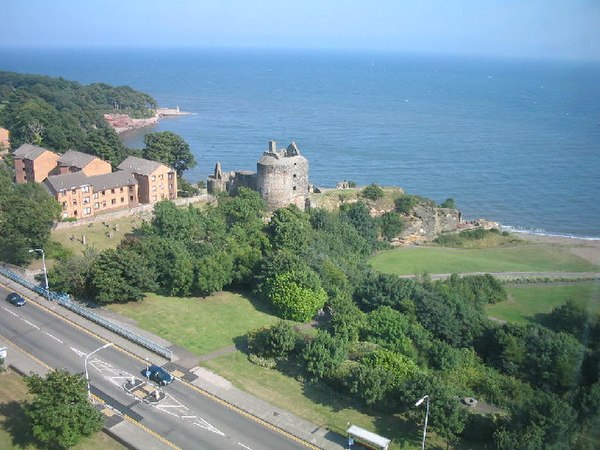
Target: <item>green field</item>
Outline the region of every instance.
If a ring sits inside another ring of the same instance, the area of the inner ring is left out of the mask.
[[[39,448],[33,443],[30,430],[27,428],[20,404],[27,398],[27,388],[22,378],[16,374],[8,371],[0,374],[0,449],[5,450],[35,450]],[[73,448],[75,450],[123,450],[126,448],[102,432],[100,432]]]
[[[497,304],[487,306],[486,310],[489,316],[510,322],[516,322],[525,323],[534,319],[539,314],[547,314],[570,299],[583,304],[592,311],[600,312],[600,283],[571,283],[573,284],[557,285],[513,286],[507,288],[509,296],[508,300]]]
[[[221,292],[206,298],[187,298],[165,297],[152,294],[139,303],[113,304],[107,307],[135,320],[141,328],[152,332],[198,355],[205,354],[218,349],[233,345],[237,338],[244,336],[249,330],[273,324],[278,320],[262,302],[252,300],[248,297],[228,292]]]
[[[262,368],[249,362],[245,354],[237,352],[207,361],[203,361],[202,365],[230,380],[236,387],[293,413],[322,427],[328,427],[332,430],[342,434],[347,428],[348,422],[393,439],[390,449],[413,449],[420,448],[420,429],[412,422],[395,415],[371,412],[357,402],[329,389],[303,383],[276,370]],[[434,434],[427,433],[427,448],[445,448],[445,442]]]
[[[380,252],[371,259],[370,263],[374,269],[385,273],[403,275],[430,273],[508,272],[589,272],[597,271],[599,267],[591,264],[583,259],[570,253],[568,248],[556,246],[533,245],[525,246],[479,249],[464,249],[433,247],[420,247],[400,248]]]

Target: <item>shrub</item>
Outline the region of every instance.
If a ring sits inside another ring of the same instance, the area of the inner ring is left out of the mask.
[[[418,197],[411,195],[406,194],[397,198],[394,203],[396,212],[403,214],[406,214],[410,212],[418,202]]]
[[[375,201],[380,199],[384,197],[384,192],[382,188],[376,184],[373,183],[363,189],[361,195],[365,198]]]

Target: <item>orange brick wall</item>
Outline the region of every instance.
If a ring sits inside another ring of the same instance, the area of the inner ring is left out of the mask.
[[[96,158],[81,170],[88,176],[92,176],[111,173],[112,172],[112,168],[110,163],[106,161],[102,160],[98,158]]]
[[[34,182],[41,182],[45,180],[50,172],[56,167],[59,156],[47,150],[34,160],[24,159],[15,159],[15,174],[17,183]]]

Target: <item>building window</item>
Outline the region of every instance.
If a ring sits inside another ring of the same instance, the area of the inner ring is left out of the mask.
[[[129,189],[131,192],[134,188],[134,186],[130,185],[129,188]]]
[[[163,174],[159,174],[159,178],[158,176],[159,180],[161,180],[163,179]]]
[[[154,175],[152,175],[151,180],[154,181],[156,180],[156,176]]]
[[[172,190],[173,188],[173,184],[169,184],[169,190]]]
[[[105,195],[105,191],[103,189],[101,192],[102,197],[103,196]]]
[[[111,193],[114,194],[115,193],[115,189],[111,189]]]
[[[134,197],[132,194],[130,197],[130,201],[133,202],[134,201]]]
[[[94,208],[97,209],[99,209],[99,202],[95,202],[94,204]]]
[[[77,205],[77,201],[75,198],[73,201],[73,205]]]
[[[84,204],[89,203],[90,203],[90,197],[84,197],[83,202]]]
[[[156,201],[157,199],[157,195],[153,195],[153,201]]]
[[[62,205],[63,209],[66,209],[67,207],[67,202],[65,201],[61,203],[63,204]]]
[[[82,191],[86,193],[89,192],[89,186],[83,186],[82,189]]]
[[[122,193],[124,191],[123,187],[120,187],[120,192]]]
[[[162,184],[160,184],[159,188],[160,190],[164,190],[164,185]]]
[[[293,186],[293,191],[296,191],[296,186]]]
[[[296,178],[297,176],[298,175],[294,173],[293,176],[293,178]]]
[[[156,191],[156,185],[153,185],[152,187],[152,191]]]
[[[104,201],[103,200],[102,205],[103,208],[106,207],[106,201]]]
[[[87,207],[88,208],[84,208],[83,213],[84,211],[84,215],[88,215],[91,214],[91,208]]]
[[[99,195],[97,192],[93,194],[93,198],[96,199],[100,198],[99,197]]]
[[[165,195],[163,194],[161,194],[161,200],[164,200],[165,199]]]
[[[111,199],[111,204],[114,204],[112,205],[116,204],[116,199],[112,198],[114,199]]]
[[[71,193],[72,191],[72,194],[76,194],[76,189],[72,189]]]
[[[124,204],[124,197],[122,197],[120,199],[122,204],[123,202]]]
[[[169,179],[172,179],[173,177],[173,173],[169,173],[168,176]]]

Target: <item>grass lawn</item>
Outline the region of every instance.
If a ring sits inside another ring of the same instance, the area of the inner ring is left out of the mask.
[[[52,231],[51,238],[71,250],[76,254],[81,254],[85,248],[81,241],[83,234],[86,238],[86,245],[92,246],[99,250],[103,250],[109,248],[115,248],[121,241],[125,235],[141,225],[142,219],[138,216],[129,216],[111,220],[104,221],[110,226],[105,225],[101,222],[96,222],[91,225],[84,225]],[[113,234],[110,239],[107,235],[109,232]]]
[[[421,247],[399,248],[378,253],[370,261],[373,268],[381,272],[402,275],[432,273],[499,272],[577,272],[598,271],[598,267],[569,252],[568,248],[545,245],[522,246],[479,249],[463,249],[436,247]]]
[[[229,292],[221,292],[206,298],[186,298],[166,297],[150,294],[140,303],[114,304],[107,307],[137,321],[139,326],[199,355],[235,344],[236,339],[245,335],[249,330],[273,324],[278,320],[263,303],[245,296]]]
[[[245,354],[238,352],[202,362],[201,364],[231,381],[235,386],[253,395],[267,400],[277,406],[323,427],[327,426],[332,430],[343,434],[347,427],[348,422],[393,439],[390,449],[413,449],[420,448],[421,429],[413,422],[396,415],[381,413],[372,413],[355,401],[339,394],[330,389],[305,384],[276,370],[262,368],[249,362]],[[433,433],[427,433],[427,448],[445,448],[445,442]]]
[[[552,311],[555,307],[563,304],[570,299],[584,304],[592,311],[600,311],[600,283],[573,283],[562,285],[555,285],[515,286],[507,288],[509,296],[508,300],[497,304],[487,306],[486,311],[490,316],[511,322],[518,322],[523,323],[533,320],[539,314],[546,314]]]
[[[27,388],[22,378],[13,372],[8,371],[0,374],[0,448],[4,450],[34,450],[38,448],[32,441],[32,437],[29,429],[26,425],[20,403],[27,398]],[[126,448],[102,432],[100,432],[72,448],[75,450],[124,450]]]

